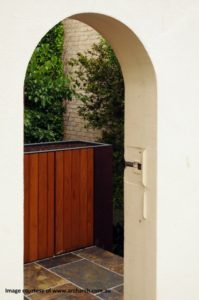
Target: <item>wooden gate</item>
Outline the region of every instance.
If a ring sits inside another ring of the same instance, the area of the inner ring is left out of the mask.
[[[89,246],[94,244],[94,228],[96,227],[96,235],[99,235],[99,224],[95,227],[94,220],[94,188],[98,191],[103,188],[104,179],[99,180],[99,174],[98,177],[99,185],[94,182],[94,161],[95,157],[94,148],[62,149],[58,149],[58,151],[49,150],[49,143],[45,143],[40,149],[38,145],[29,145],[25,147],[24,162],[24,193],[25,197],[24,204],[24,258],[25,262],[29,262],[48,257],[61,253]],[[108,190],[104,192],[104,199],[97,199],[102,202],[101,212],[105,214],[105,224],[109,226],[105,229],[108,234],[105,233],[103,238],[96,238],[99,243],[102,239],[107,239],[107,245],[112,243],[112,205],[110,205],[111,189],[111,182],[108,178],[109,186],[105,183]],[[109,166],[107,176],[111,176],[111,165],[110,154],[108,160],[103,156],[104,163]],[[106,193],[109,197],[108,206],[103,208],[103,203],[107,202]],[[98,169],[103,162],[99,160],[95,164]],[[99,209],[99,205],[96,202],[96,208]],[[102,246],[108,248],[102,241]],[[106,173],[107,168],[103,169]],[[97,154],[99,155],[99,148]]]

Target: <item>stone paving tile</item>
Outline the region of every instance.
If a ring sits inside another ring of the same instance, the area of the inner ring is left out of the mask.
[[[35,294],[29,295],[29,299],[34,300],[97,300],[98,298],[93,295],[86,293],[81,292],[82,290],[70,283],[66,283],[68,284],[61,285],[54,288],[49,289],[48,288],[44,294]]]
[[[102,293],[98,294],[98,298],[99,297],[104,300],[121,300],[123,299],[123,295],[118,293],[113,290],[112,289],[110,293]]]
[[[121,294],[123,294],[124,287],[123,286],[123,285],[120,286],[113,289],[113,290]]]
[[[57,256],[50,258],[38,261],[36,262],[39,264],[48,269],[49,268],[56,267],[56,266],[64,264],[69,263],[80,260],[81,258],[73,254],[69,253],[68,254]]]
[[[95,293],[97,293],[96,289],[97,290],[105,290],[123,283],[123,277],[118,274],[112,272],[103,268],[103,267],[97,265],[89,261],[85,260],[81,260],[81,261],[66,265],[63,265],[50,269],[54,272],[83,288],[84,289],[88,289],[93,291],[90,292]]]
[[[94,246],[92,247],[91,247],[79,250],[74,252],[76,254],[82,257],[99,264],[111,270],[120,274],[123,274],[123,258],[119,256],[100,248]]]
[[[33,289],[46,289],[54,286],[59,285],[66,283],[66,280],[65,280],[43,268],[43,267],[34,263],[32,263],[24,266],[24,289],[32,290]],[[27,294],[29,293],[28,291]]]
[[[32,263],[25,265],[24,278],[25,284],[24,288],[29,289],[43,289],[48,291],[48,293],[36,294],[27,295],[27,299],[24,295],[24,300],[72,300],[94,300],[98,299],[111,300],[118,300],[123,299],[123,277],[119,275],[123,273],[123,258],[102,249],[93,246],[88,248],[78,250],[74,252],[38,261],[36,263]],[[112,288],[111,293],[101,293],[96,296],[84,292],[78,293],[52,293],[52,290],[60,289],[69,290],[74,290],[79,289],[75,284],[80,286],[84,289],[96,290],[92,293],[95,293],[97,289],[103,290]],[[121,284],[122,285],[114,289],[113,287]],[[67,279],[73,282],[74,284],[69,283]],[[118,275],[110,271],[118,272]],[[96,265],[95,263],[99,264],[104,267]],[[103,267],[111,270],[107,270],[103,268]],[[50,293],[49,288],[52,289]],[[58,276],[64,277],[63,279]]]

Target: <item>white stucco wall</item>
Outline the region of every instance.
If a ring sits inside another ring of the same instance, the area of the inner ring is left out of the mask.
[[[157,225],[156,284],[157,300],[199,300],[198,280],[199,276],[199,221],[198,217],[199,205],[199,188],[198,179],[199,157],[199,133],[198,103],[199,87],[198,81],[199,75],[199,2],[195,0],[178,0],[172,1],[158,0],[125,0],[121,1],[89,0],[56,0],[28,0],[19,0],[15,1],[5,0],[1,2],[0,17],[0,137],[1,144],[0,153],[0,197],[1,201],[0,224],[1,257],[0,290],[1,299],[23,299],[22,295],[11,295],[3,293],[5,288],[22,288],[23,282],[23,136],[23,81],[27,64],[36,45],[43,35],[57,22],[71,15],[83,12],[95,12],[114,17],[128,26],[141,40],[149,54],[156,72],[158,95],[157,115],[158,119],[157,128],[158,132],[157,147],[158,152],[157,177]],[[127,295],[125,300],[140,300],[130,297],[130,277],[131,271],[127,270],[128,278]]]

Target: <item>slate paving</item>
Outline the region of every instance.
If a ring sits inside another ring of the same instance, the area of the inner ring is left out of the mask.
[[[48,269],[64,264],[69,263],[80,260],[81,258],[71,253],[68,253],[68,254],[56,256],[48,259],[43,259],[45,260],[38,261],[38,265],[39,264],[44,267]]]
[[[53,286],[60,285],[66,282],[66,280],[58,276],[54,273],[50,272],[41,266],[35,263],[32,263],[25,266],[24,271],[24,289],[27,290],[27,294],[30,294],[32,291],[36,289],[41,290],[49,288]]]
[[[107,300],[121,300],[123,299],[121,294],[118,293],[113,290],[111,290],[110,293],[102,293],[98,294],[98,296],[100,299]]]
[[[87,260],[81,260],[81,261],[68,265],[67,268],[63,265],[52,269],[55,273],[68,280],[85,289],[86,290],[91,290],[91,293],[97,293],[99,289],[100,290],[105,290],[123,283],[123,278],[121,275],[111,272],[108,270]]]
[[[104,250],[94,246],[80,250],[35,262],[24,265],[24,287],[27,291],[24,299],[39,300],[94,300],[98,299],[111,300],[119,300],[123,299],[123,258]]]
[[[121,294],[123,294],[123,284],[113,289],[115,291]]]
[[[105,267],[111,270],[120,274],[123,274],[123,258],[108,251],[106,251],[100,248],[93,246],[94,247],[90,247],[73,252],[83,258],[85,258],[89,260]]]

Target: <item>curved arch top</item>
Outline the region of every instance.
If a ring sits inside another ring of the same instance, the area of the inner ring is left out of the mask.
[[[118,58],[125,73],[125,68],[126,64],[129,65],[128,56],[130,54],[136,54],[136,59],[139,59],[140,62],[149,64],[152,68],[155,76],[155,71],[150,57],[145,47],[142,42],[136,34],[130,28],[120,21],[110,16],[102,14],[96,13],[92,13],[82,13],[73,15],[68,18],[77,20],[82,22],[92,27],[108,40],[115,52]],[[126,58],[125,60],[124,55]]]

